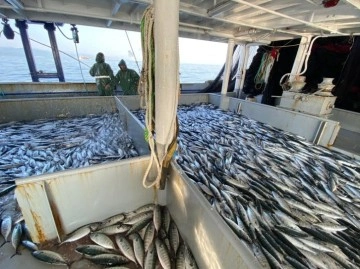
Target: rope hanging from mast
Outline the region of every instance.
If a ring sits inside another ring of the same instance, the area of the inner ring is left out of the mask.
[[[143,179],[143,185],[146,189],[154,186],[157,182],[155,181],[147,186],[147,178],[154,162],[156,166],[157,172],[160,173],[160,165],[155,152],[155,139],[153,135],[155,127],[154,125],[155,117],[155,112],[154,75],[154,59],[155,55],[154,48],[154,35],[153,31],[154,25],[154,10],[153,6],[149,6],[145,11],[141,23],[141,42],[142,46],[143,62],[141,74],[141,78],[138,89],[138,92],[140,96],[140,106],[146,109],[145,124],[145,139],[149,144],[151,156],[149,164]]]
[[[178,125],[175,106],[173,125],[169,128],[175,128],[174,136],[168,139],[169,143],[165,147],[166,156],[159,156],[156,147],[155,120],[155,53],[154,30],[154,8],[151,4],[145,11],[141,23],[141,39],[143,59],[143,63],[138,91],[140,98],[140,106],[146,109],[145,124],[145,138],[148,143],[151,152],[149,164],[143,179],[143,187],[148,188],[154,187],[157,189],[161,188],[161,185],[164,180],[165,174],[177,146]],[[151,177],[153,167],[155,167],[157,176],[154,178]],[[178,86],[179,92],[180,90],[179,78],[177,76]],[[179,98],[177,94],[175,98]]]

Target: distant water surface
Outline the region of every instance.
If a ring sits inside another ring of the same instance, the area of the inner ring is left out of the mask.
[[[24,51],[22,48],[0,48],[0,83],[9,82],[32,82]],[[60,52],[60,56],[66,82],[95,82],[94,78],[89,75],[89,69],[95,62],[95,56],[91,57],[80,57],[82,63],[80,68],[76,55],[70,55],[76,59],[74,59]],[[213,80],[217,76],[223,65],[193,64],[180,64],[180,83],[202,83],[208,80]],[[34,58],[37,71],[42,71],[48,73],[56,73],[56,68],[51,51],[46,51],[33,49]],[[117,65],[120,59],[109,59],[105,57],[107,62],[113,70],[115,75],[119,69]],[[135,69],[139,73],[139,69],[141,69],[142,63],[138,61],[139,68],[137,65],[135,61],[127,60],[125,59],[129,68]],[[40,82],[57,82],[59,79],[40,79]]]

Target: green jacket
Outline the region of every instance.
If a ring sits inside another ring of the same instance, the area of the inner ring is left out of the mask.
[[[123,71],[119,70],[116,75],[115,78],[117,85],[120,85],[124,95],[135,95],[139,93],[137,91],[139,79],[140,78],[136,71],[132,69],[127,69]]]
[[[104,96],[108,96],[113,95],[114,92],[115,80],[112,69],[111,69],[110,65],[104,62],[104,56],[98,54],[96,57],[96,62],[91,68],[89,72],[91,76],[109,76],[109,78],[96,78],[96,83],[99,94],[99,95]]]

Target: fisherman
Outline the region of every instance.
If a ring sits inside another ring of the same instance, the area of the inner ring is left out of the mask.
[[[114,91],[115,81],[114,75],[110,65],[105,62],[105,57],[103,53],[99,52],[96,56],[96,62],[91,68],[89,72],[91,76],[95,77],[96,79],[97,90],[98,90],[100,96],[109,96],[113,95]]]
[[[115,76],[116,84],[120,86],[122,90],[124,95],[134,95],[138,94],[137,90],[139,81],[139,77],[140,78],[138,74],[135,70],[127,68],[126,62],[122,59],[119,63],[118,65],[120,69]]]

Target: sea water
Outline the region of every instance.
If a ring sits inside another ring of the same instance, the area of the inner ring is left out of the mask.
[[[22,48],[0,48],[0,83],[11,82],[32,82],[32,80],[24,51]],[[95,63],[95,55],[92,57],[83,57],[79,56],[80,60],[78,60],[78,56],[73,53],[71,54],[60,53],[61,62],[66,82],[95,82],[94,78],[90,76],[89,71],[90,67]],[[215,79],[223,65],[193,64],[181,63],[179,72],[180,78],[180,83],[203,83],[206,81]],[[39,72],[50,73],[56,73],[56,68],[53,56],[50,50],[49,51],[33,49],[33,53],[36,69]],[[139,74],[142,67],[142,62],[131,59],[125,59],[129,68],[136,70]],[[121,59],[107,58],[105,54],[105,60],[111,67],[115,75],[119,71],[118,63]],[[40,82],[58,82],[58,79],[40,79]]]

